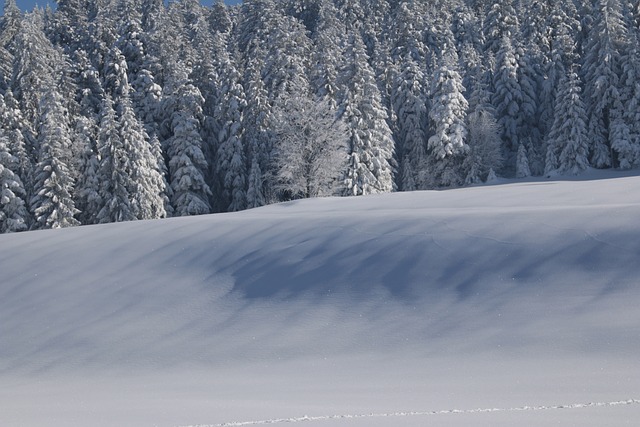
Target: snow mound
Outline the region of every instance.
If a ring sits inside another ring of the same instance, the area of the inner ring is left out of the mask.
[[[533,180],[437,192],[432,191],[343,199],[326,198],[279,204],[239,213],[86,227],[0,236],[0,423],[4,426],[169,426],[309,416],[322,425],[397,425],[398,420],[320,420],[332,413],[411,413],[424,408],[487,408],[550,407],[562,402],[618,402],[640,397],[637,355],[640,350],[640,286],[640,176],[594,172],[586,178],[564,181]],[[462,414],[441,425],[503,425],[560,422],[613,426],[639,417],[638,404],[584,410],[535,414]],[[422,425],[407,418],[401,425]]]

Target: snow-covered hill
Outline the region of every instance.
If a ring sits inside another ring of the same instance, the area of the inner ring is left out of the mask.
[[[478,426],[547,425],[612,426],[636,424],[640,414],[640,371],[637,366],[640,343],[640,176],[592,172],[589,179],[570,181],[531,181],[437,192],[401,193],[350,199],[319,199],[286,203],[238,213],[46,231],[0,236],[0,425],[4,427],[174,426],[287,419],[325,426]],[[374,413],[377,417],[352,417]]]

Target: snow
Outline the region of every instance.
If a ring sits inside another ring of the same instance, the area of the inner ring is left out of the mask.
[[[391,194],[352,198],[325,198],[279,204],[237,213],[0,235],[0,425],[10,427],[253,425],[298,422],[321,426],[461,426],[634,425],[640,417],[639,325],[640,179],[637,173],[591,172],[565,181],[530,179],[462,189]]]

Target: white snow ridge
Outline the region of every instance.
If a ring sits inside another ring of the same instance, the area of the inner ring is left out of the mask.
[[[320,416],[312,417],[306,416],[295,418],[276,419],[255,421],[237,422],[231,422],[213,425],[180,426],[183,427],[229,427],[253,425],[275,424],[286,423],[293,423],[311,421],[338,420],[345,420],[361,418],[404,417],[411,416],[445,415],[450,414],[468,414],[498,412],[535,411],[565,409],[578,409],[596,407],[639,404],[640,400],[634,399],[629,400],[608,402],[593,402],[589,403],[549,406],[525,406],[513,408],[493,408],[462,410],[457,409],[436,411],[408,412],[384,413],[375,414],[341,415]]]
[[[231,426],[307,422],[320,426],[413,427],[428,425],[443,427],[581,426],[588,427],[636,425],[640,416],[638,355],[640,351],[640,178],[637,173],[592,172],[576,181],[529,180],[443,191],[430,191],[351,198],[325,198],[279,204],[238,213],[0,235],[0,427],[170,427],[190,425]],[[486,408],[422,411],[418,408]],[[562,405],[558,402],[596,402]]]

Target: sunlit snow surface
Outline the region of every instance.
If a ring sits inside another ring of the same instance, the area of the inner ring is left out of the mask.
[[[539,180],[436,192],[403,193],[348,199],[320,199],[281,204],[239,213],[90,227],[0,236],[0,427],[169,427],[195,425],[304,422],[308,426],[605,426],[637,425],[640,413],[640,176],[592,171],[580,180]]]

